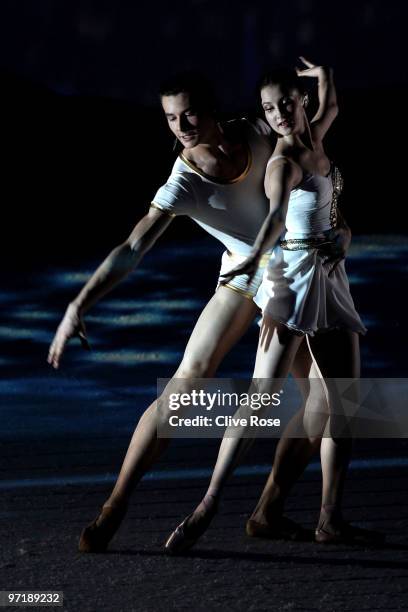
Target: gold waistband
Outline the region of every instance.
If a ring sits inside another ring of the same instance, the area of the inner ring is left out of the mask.
[[[280,240],[279,244],[282,249],[294,251],[295,250],[303,250],[319,248],[324,245],[330,244],[332,242],[326,237],[310,237],[312,238]]]
[[[246,258],[246,256],[231,252],[227,249],[227,254],[229,258],[237,262],[237,264],[243,262]],[[259,263],[259,267],[264,267],[268,264],[272,251],[271,251],[264,253],[261,257]]]

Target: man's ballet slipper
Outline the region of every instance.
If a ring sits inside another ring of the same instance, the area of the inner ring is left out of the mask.
[[[80,552],[91,553],[100,553],[105,552],[110,541],[118,529],[126,513],[126,507],[116,507],[104,506],[101,512],[95,520],[83,529],[79,541],[78,548]]]

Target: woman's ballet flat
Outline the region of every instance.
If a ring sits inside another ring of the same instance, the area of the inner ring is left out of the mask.
[[[188,520],[193,516],[193,512],[183,520],[178,526],[171,534],[167,540],[164,547],[167,554],[172,555],[182,554],[194,546],[194,545],[200,536],[190,537],[186,535],[186,527]]]
[[[126,508],[115,508],[106,506],[102,508],[101,512],[93,522],[83,529],[79,541],[78,548],[80,552],[89,553],[100,553],[105,552],[110,541],[118,529],[123,519],[126,512]]]
[[[315,530],[315,541],[319,543],[328,544],[351,544],[367,546],[380,546],[384,544],[385,540],[384,534],[377,532],[353,526],[345,522],[344,522],[337,528],[329,528],[325,527],[324,523]]]
[[[246,524],[246,532],[248,536],[274,540],[305,541],[312,541],[313,537],[313,531],[305,529],[300,525],[284,516],[283,516],[278,518],[274,524],[270,525],[260,523],[251,519],[248,520]]]

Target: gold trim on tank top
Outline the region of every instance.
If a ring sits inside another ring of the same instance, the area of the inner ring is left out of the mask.
[[[176,217],[176,214],[172,213],[164,208],[163,208],[158,204],[154,202],[151,202],[150,206],[156,209],[161,211],[161,212],[165,213],[171,217]]]
[[[214,183],[223,184],[233,184],[238,182],[244,179],[248,174],[252,164],[252,154],[251,149],[248,143],[246,143],[247,153],[247,161],[246,166],[242,173],[237,177],[233,179],[223,179],[219,177],[215,177],[208,175],[202,171],[199,167],[189,160],[180,152],[179,158],[189,167],[201,176]]]

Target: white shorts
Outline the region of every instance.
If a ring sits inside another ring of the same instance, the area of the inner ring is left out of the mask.
[[[249,285],[248,283],[247,285],[248,275],[244,274],[236,276],[230,281],[222,286],[224,286],[240,293],[249,299],[253,299],[256,294],[262,282],[263,274],[272,253],[268,252],[263,255],[256,273]],[[227,272],[245,260],[247,256],[240,255],[229,251],[225,251],[222,256],[220,273],[217,288],[221,285],[221,275]]]

